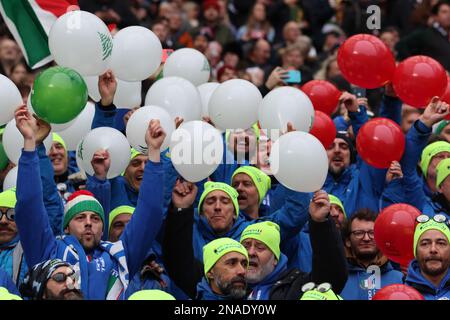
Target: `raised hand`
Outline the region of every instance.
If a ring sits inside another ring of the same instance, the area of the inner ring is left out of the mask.
[[[393,161],[390,166],[387,172],[386,177],[386,183],[390,183],[392,180],[396,179],[403,178],[403,174],[401,166],[399,162],[397,161]]]
[[[176,117],[175,120],[175,128],[178,129],[183,122],[185,120],[181,117]]]
[[[358,101],[356,96],[348,92],[343,92],[339,99],[340,106],[341,105],[342,105],[350,112],[358,112]]]
[[[117,82],[115,77],[112,71],[110,70],[109,70],[99,77],[98,85],[101,98],[101,105],[106,107],[107,106],[111,105],[113,102],[117,87]]]
[[[270,90],[271,90],[277,86],[287,85],[286,84],[285,80],[289,77],[288,75],[288,71],[280,67],[276,67],[271,73],[268,78],[265,84],[266,87]]]
[[[94,154],[91,162],[95,175],[95,177],[99,179],[100,180],[106,180],[108,171],[109,171],[110,166],[111,162],[109,152],[106,150],[100,149],[102,150],[97,150]]]
[[[438,99],[440,98],[436,96],[432,98],[430,104],[426,108],[423,114],[419,118],[427,127],[431,128],[435,124],[444,119],[450,112],[450,105],[445,102]]]
[[[34,115],[35,118],[37,122],[38,131],[36,133],[36,144],[38,145],[44,141],[47,137],[49,134],[51,130],[51,128],[50,124],[43,120],[38,118]]]
[[[36,118],[32,116],[28,109],[26,105],[22,105],[17,108],[15,112],[15,116],[16,126],[24,138],[24,149],[27,151],[34,151],[36,146],[36,133],[39,131]]]
[[[185,181],[178,179],[173,190],[172,195],[172,201],[173,205],[177,208],[187,208],[191,207],[195,200],[198,190],[197,186],[193,183]]]
[[[148,153],[149,159],[153,162],[160,162],[160,148],[164,141],[166,134],[160,124],[160,120],[152,119],[149,124],[149,126],[145,136],[145,140],[147,144],[148,149]]]
[[[327,218],[330,212],[331,205],[330,204],[329,198],[327,192],[323,191],[324,190],[320,190],[316,192],[315,192],[311,201],[309,208],[309,212],[313,221],[318,222],[324,222]]]

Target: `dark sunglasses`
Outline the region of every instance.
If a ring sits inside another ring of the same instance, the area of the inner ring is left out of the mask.
[[[4,215],[6,216],[7,220],[11,221],[15,221],[15,210],[12,208],[8,209],[6,211],[0,210],[0,220],[2,220]]]
[[[51,279],[58,283],[62,283],[66,281],[68,279],[66,278],[71,278],[75,284],[77,281],[77,276],[75,271],[73,271],[69,274],[63,273],[64,272],[59,272],[51,276]]]

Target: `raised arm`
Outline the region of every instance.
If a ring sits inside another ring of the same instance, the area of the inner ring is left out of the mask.
[[[22,245],[28,266],[31,267],[40,262],[50,259],[55,249],[57,244],[50,225],[48,216],[44,205],[38,154],[36,147],[36,136],[40,126],[36,119],[30,113],[25,105],[18,107],[15,113],[16,125],[24,138],[24,147],[19,162],[18,174],[16,191],[17,203],[15,209],[16,213],[15,217]]]
[[[117,112],[117,108],[113,103],[114,96],[117,88],[117,83],[114,75],[112,71],[108,71],[99,77],[99,92],[101,96],[101,100],[97,103],[96,101],[94,118],[92,123],[91,130],[99,127],[109,127],[114,128],[114,120]]]
[[[392,83],[388,83],[385,87],[385,92],[383,96],[381,101],[380,112],[380,117],[391,119],[399,125],[401,125],[402,102],[397,96],[394,90]]]
[[[120,239],[123,243],[127,260],[130,277],[140,270],[141,266],[159,231],[163,220],[163,203],[164,173],[162,164],[160,161],[160,147],[166,135],[161,126],[159,120],[152,120],[149,125],[146,135],[146,140],[148,148],[149,160],[145,166],[143,180],[140,189],[136,209],[130,221],[127,225]]]

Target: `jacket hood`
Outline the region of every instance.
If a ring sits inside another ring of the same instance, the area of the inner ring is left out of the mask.
[[[0,244],[0,250],[2,250],[6,248],[15,247],[15,246],[19,241],[20,240],[18,232],[17,231],[17,235],[9,242],[2,244]]]
[[[198,226],[198,228],[202,235],[205,240],[209,241],[213,241],[219,237],[214,231],[208,223],[207,219],[202,215],[200,216],[197,209],[195,209],[194,219]],[[234,239],[239,239],[240,235],[244,229],[248,224],[242,217],[243,216],[239,215],[231,228],[226,234],[219,236],[222,237],[228,237]]]
[[[232,300],[229,297],[217,294],[213,292],[206,278],[207,277],[203,277],[201,282],[197,284],[197,299],[200,300]]]
[[[280,259],[274,270],[262,280],[258,283],[254,285],[252,289],[255,291],[260,287],[266,286],[269,285],[273,285],[279,278],[280,274],[286,270],[288,261],[287,257],[282,253],[281,252]]]
[[[416,287],[424,288],[420,291],[426,291],[435,294],[445,288],[450,288],[450,273],[448,270],[446,275],[441,282],[438,288],[437,288],[429,281],[422,275],[418,262],[415,258],[409,265],[407,275],[405,281],[408,284],[412,284]]]

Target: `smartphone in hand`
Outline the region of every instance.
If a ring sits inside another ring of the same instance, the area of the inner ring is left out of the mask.
[[[366,96],[366,89],[364,88],[359,87],[355,86],[354,86],[352,90],[353,92],[353,94],[355,94],[357,98],[365,98]]]
[[[296,84],[301,83],[301,72],[297,70],[289,70],[288,72],[288,76],[285,80],[286,83],[292,84]]]

